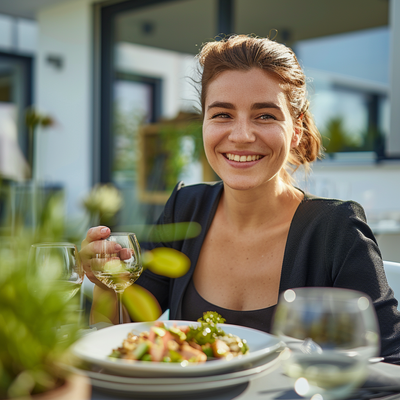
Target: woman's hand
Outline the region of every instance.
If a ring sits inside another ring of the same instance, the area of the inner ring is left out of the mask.
[[[96,258],[96,254],[112,254],[119,253],[122,248],[119,244],[113,242],[103,241],[110,235],[111,229],[105,226],[96,226],[98,227],[93,227],[88,230],[86,237],[82,242],[80,254],[85,273],[89,280],[103,289],[110,290],[95,277],[92,270],[100,270],[107,259],[103,258]]]
[[[118,324],[118,317],[116,295],[113,289],[108,288],[97,279],[93,274],[93,270],[101,270],[108,258],[97,258],[96,255],[114,254],[118,252],[118,256],[122,259],[132,257],[128,249],[124,249],[118,244],[114,242],[110,242],[102,240],[109,237],[111,230],[105,226],[98,226],[89,229],[85,238],[82,243],[80,254],[85,273],[89,280],[95,284],[93,295],[90,317],[90,323],[94,324],[98,322],[104,322]],[[124,307],[124,322],[131,322],[129,315]]]

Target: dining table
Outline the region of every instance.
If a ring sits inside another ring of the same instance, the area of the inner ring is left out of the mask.
[[[286,376],[283,371],[282,367],[278,361],[274,367],[263,372],[254,377],[247,382],[236,385],[226,388],[198,393],[194,392],[181,394],[177,395],[176,393],[170,395],[166,392],[161,395],[141,395],[125,393],[121,394],[115,391],[110,391],[93,387],[91,400],[133,399],[138,400],[160,399],[220,400],[229,400],[233,399],[242,400],[256,399],[263,400],[297,400],[304,399],[295,392],[292,379]],[[391,400],[400,399],[400,365],[389,364],[384,362],[371,363],[368,367],[368,377],[366,382],[362,388],[356,390],[348,399],[378,399]],[[392,386],[397,383],[398,387],[397,390],[386,390],[387,384]],[[367,388],[375,388],[371,391]],[[375,389],[381,387],[383,389]]]
[[[173,390],[171,394],[167,391],[160,393],[139,393],[134,391],[118,390],[114,384],[112,388],[100,387],[95,383],[96,379],[92,383],[91,400],[118,400],[122,399],[149,400],[227,400],[235,399],[240,400],[298,400],[306,399],[295,392],[293,379],[286,375],[283,368],[280,355],[285,346],[281,341],[279,347],[274,351],[261,360],[252,362],[253,368],[260,368],[260,373],[249,374],[249,378],[245,383],[243,378],[236,385],[233,381],[231,385],[221,387],[198,391],[198,384],[181,393]],[[356,389],[349,395],[348,400],[366,400],[370,399],[383,400],[400,400],[400,365],[392,364],[385,362],[383,357],[374,357],[369,359],[367,377],[362,386]],[[91,326],[84,330],[82,336],[114,326],[103,322]],[[237,374],[241,377],[240,367]],[[91,336],[89,342],[95,342]],[[113,327],[114,332],[120,328]],[[79,372],[84,374],[83,369]],[[314,400],[324,400],[319,398]]]

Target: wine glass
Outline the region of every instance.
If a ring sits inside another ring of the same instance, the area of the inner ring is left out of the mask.
[[[77,247],[73,243],[63,242],[55,242],[53,243],[39,243],[31,245],[30,254],[30,263],[32,263],[38,276],[43,280],[47,280],[50,284],[55,285],[62,295],[65,301],[71,299],[78,291],[82,284],[84,275],[83,268]]]
[[[123,324],[122,296],[125,289],[136,281],[143,271],[140,247],[135,234],[124,232],[111,232],[109,237],[103,240],[100,253],[97,253],[92,261],[92,272],[98,280],[108,287],[114,289],[117,295],[117,304],[119,324]],[[110,242],[114,242],[122,247],[118,252],[110,253]]]
[[[286,374],[295,380],[294,387],[298,395],[310,397],[314,400],[323,400],[338,399],[345,397],[355,388],[359,386],[365,381],[367,374],[367,367],[369,358],[377,355],[379,350],[379,335],[377,320],[371,299],[366,294],[351,290],[335,288],[298,288],[289,290],[281,294],[274,319],[272,332],[286,342],[287,347],[281,354],[282,365]]]

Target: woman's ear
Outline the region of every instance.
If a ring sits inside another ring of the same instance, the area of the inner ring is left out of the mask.
[[[291,148],[295,148],[299,145],[303,132],[302,118],[298,118],[300,119],[297,119],[294,129],[291,142]]]

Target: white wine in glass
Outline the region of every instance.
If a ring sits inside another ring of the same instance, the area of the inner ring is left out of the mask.
[[[58,289],[66,302],[71,299],[79,290],[83,281],[84,274],[78,250],[75,244],[66,242],[55,242],[53,243],[38,243],[31,246],[29,257],[36,274],[40,276],[42,280],[48,281],[49,285],[52,285]]]
[[[117,295],[117,303],[119,323],[123,323],[122,298],[124,290],[135,282],[139,277],[143,271],[140,247],[135,234],[124,232],[111,232],[110,236],[103,240],[103,244],[101,252],[96,255],[91,264],[92,271],[96,278],[106,286],[114,290]],[[123,247],[117,252],[111,252],[110,241]]]
[[[335,288],[298,288],[285,291],[280,297],[274,319],[272,332],[280,337],[287,344],[287,348],[282,352],[280,357],[286,374],[294,379],[294,388],[299,395],[323,400],[340,399],[346,397],[350,392],[363,383],[367,375],[367,367],[369,358],[378,355],[379,347],[379,334],[376,316],[371,299],[366,294],[351,290]]]

